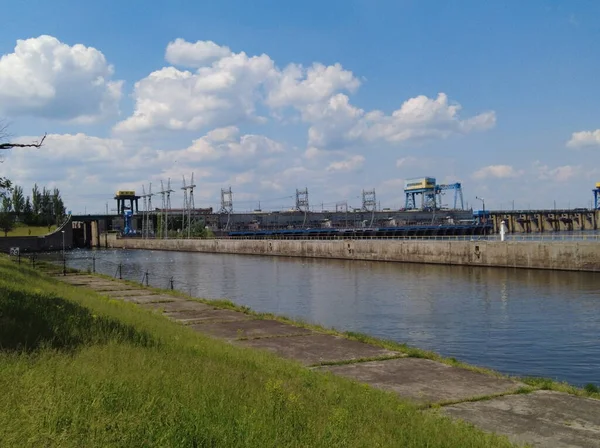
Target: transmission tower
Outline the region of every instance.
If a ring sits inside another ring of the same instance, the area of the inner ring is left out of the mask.
[[[299,211],[307,212],[309,208],[309,204],[308,189],[306,188],[303,190],[296,189],[296,210]]]
[[[196,185],[194,183],[194,177],[193,172],[191,178],[191,183],[188,185],[186,185],[185,176],[183,176],[183,185],[182,189],[184,192],[184,206],[182,216],[182,233],[187,230],[187,237],[191,239],[191,234],[193,226],[193,216],[195,205],[194,203],[193,190]],[[187,226],[185,225],[187,220]]]
[[[160,211],[158,215],[161,219],[162,223],[161,224],[161,228],[159,233],[161,238],[166,234],[166,223],[164,218],[166,215],[165,211],[166,209],[166,192],[164,188],[164,184],[162,180],[161,181],[161,191],[158,193],[162,196],[161,197],[162,202]]]
[[[183,238],[186,227],[186,221],[188,206],[188,197],[187,190],[188,188],[186,184],[185,175],[182,176],[183,180],[183,185],[182,189],[184,194],[183,204],[182,219],[182,224],[181,228],[182,236]]]
[[[147,229],[146,226],[146,216],[148,211],[148,207],[147,200],[148,197],[145,191],[145,187],[143,184],[142,189],[142,193],[141,197],[143,200],[142,221],[142,238],[146,238]]]
[[[345,215],[345,226],[347,229],[348,225],[348,206],[347,201],[342,201],[344,202],[337,202],[335,206],[336,206],[336,214],[339,213],[344,213]]]
[[[373,227],[374,215],[377,208],[376,194],[375,189],[371,190],[362,190],[362,210],[366,212],[371,212],[371,221],[369,227]]]
[[[148,197],[148,206],[146,216],[146,233],[148,238],[152,235],[154,234],[153,225],[153,221],[151,215],[153,211],[152,204],[152,183],[149,184],[149,189],[147,197]]]
[[[169,227],[168,222],[169,214],[171,207],[171,203],[170,194],[175,191],[171,189],[170,177],[167,183],[167,190],[165,191],[165,195],[166,199],[164,213],[164,220],[165,224],[164,229],[164,238],[167,239],[168,237],[168,229]]]
[[[221,207],[219,213],[223,214],[227,214],[227,224],[226,222],[225,230],[229,229],[230,220],[230,216],[233,211],[233,198],[231,186],[227,189],[223,188],[221,190]]]
[[[299,211],[304,212],[304,218],[302,226],[303,228],[306,224],[307,216],[309,209],[309,201],[308,190],[305,186],[305,189],[303,190],[296,189],[296,210]]]
[[[344,202],[337,202],[335,206],[336,206],[336,213],[342,212],[343,213],[348,211],[348,206],[346,201],[342,201]]]
[[[189,191],[187,206],[188,206],[188,238],[191,238],[191,234],[195,218],[195,212],[194,193],[194,189],[196,186],[194,183],[194,173],[192,173],[191,178],[191,183],[188,187]]]

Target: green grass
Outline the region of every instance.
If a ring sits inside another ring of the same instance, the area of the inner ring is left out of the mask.
[[[16,224],[15,228],[12,231],[8,232],[8,237],[25,236],[42,236],[50,233],[56,230],[57,227],[55,225],[51,226],[49,231],[48,226],[28,226],[20,224]],[[0,238],[4,236],[4,232],[0,232]]]
[[[89,447],[244,447],[378,447],[506,447],[511,445],[503,438],[483,433],[469,425],[453,422],[435,413],[425,413],[389,394],[325,373],[313,371],[265,352],[242,348],[200,335],[155,313],[58,282],[24,265],[19,266],[0,256],[0,446]]]
[[[594,384],[588,384],[582,388],[548,378],[538,377],[525,377],[509,376],[488,368],[468,364],[451,357],[444,357],[437,353],[425,350],[394,341],[376,338],[360,332],[342,331],[297,319],[292,319],[270,313],[263,313],[257,312],[246,306],[238,305],[227,299],[210,299],[194,298],[181,291],[156,288],[151,288],[165,294],[197,301],[221,308],[229,309],[245,313],[257,318],[270,319],[331,335],[339,336],[402,353],[410,357],[428,359],[469,370],[478,373],[489,375],[499,378],[510,379],[524,383],[523,392],[529,392],[537,390],[551,390],[589,398],[600,399],[600,388]],[[134,286],[140,286],[137,282],[126,280],[119,281]],[[45,264],[50,271],[58,269],[56,265],[49,263]],[[114,280],[112,276],[101,274],[93,274],[99,277]],[[73,268],[67,272],[77,272]]]

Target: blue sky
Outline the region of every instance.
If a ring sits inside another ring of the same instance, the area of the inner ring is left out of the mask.
[[[233,186],[235,209],[252,209],[260,199],[264,207],[291,207],[291,197],[297,187],[308,187],[313,205],[346,200],[357,205],[361,189],[375,188],[383,207],[402,207],[404,179],[430,175],[442,182],[462,181],[467,202],[476,206],[475,195],[484,197],[489,208],[515,207],[589,206],[592,186],[599,180],[600,94],[598,87],[600,27],[598,2],[520,1],[331,1],[277,2],[273,1],[165,2],[90,2],[26,0],[5,8],[0,45],[0,116],[6,119],[15,138],[51,134],[41,154],[26,150],[5,154],[0,173],[28,187],[35,181],[60,186],[72,211],[102,210],[118,188],[135,188],[171,178],[175,186],[193,171],[199,184],[198,205],[218,207],[220,187]],[[78,43],[86,47],[87,65],[81,63]],[[32,40],[16,52],[17,40]]]

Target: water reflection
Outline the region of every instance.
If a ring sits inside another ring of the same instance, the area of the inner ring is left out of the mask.
[[[175,287],[200,297],[225,298],[260,311],[286,315],[345,330],[358,331],[428,349],[472,363],[489,367],[511,374],[546,376],[582,385],[589,382],[600,383],[600,345],[597,338],[600,325],[600,300],[598,274],[491,268],[445,266],[414,264],[246,256],[150,251],[96,251],[98,271],[113,275],[117,264],[122,261],[124,277],[139,281],[147,269],[152,286],[167,287],[172,276]],[[91,262],[80,260],[71,262],[85,269]],[[75,252],[74,257],[90,257],[90,251]]]

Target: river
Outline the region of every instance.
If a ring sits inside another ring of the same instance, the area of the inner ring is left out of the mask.
[[[342,330],[351,330],[404,343],[508,374],[523,376],[543,376],[581,386],[591,382],[600,386],[600,274],[516,269],[310,259],[134,250],[77,250],[68,254],[69,266],[90,270],[94,253],[96,271],[114,276],[121,262],[123,278],[140,281],[147,270],[150,286],[169,288],[171,277],[175,288],[203,298],[226,298],[257,311],[275,313]]]

